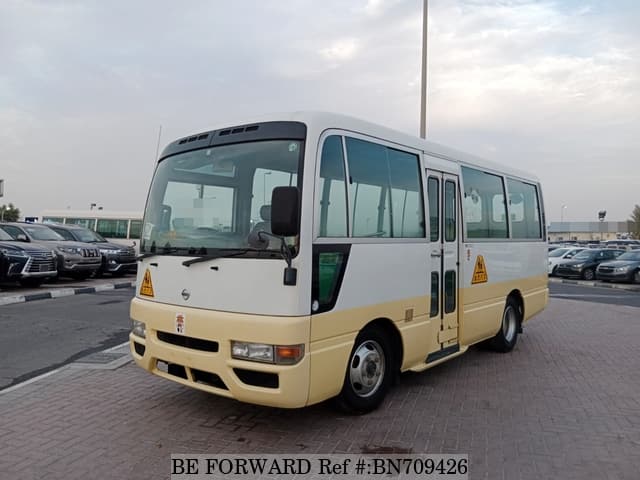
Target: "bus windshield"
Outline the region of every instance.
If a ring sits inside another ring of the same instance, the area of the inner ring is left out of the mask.
[[[290,140],[266,140],[212,147],[179,154],[167,158],[159,162],[155,173],[145,211],[140,252],[173,255],[207,255],[222,249],[248,249],[246,256],[256,255],[249,236],[258,232],[270,232],[270,215],[271,193],[275,186],[297,186],[300,190],[299,177],[301,166],[303,142]],[[281,241],[265,236],[265,244],[260,248],[267,252],[280,251]],[[297,251],[297,238],[288,238],[286,243]]]

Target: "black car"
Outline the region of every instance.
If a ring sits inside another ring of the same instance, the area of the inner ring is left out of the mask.
[[[56,259],[53,251],[42,245],[35,243],[26,244],[15,240],[0,228],[0,281],[19,281],[21,285],[29,287],[35,287],[40,286],[45,280],[57,277]]]
[[[625,252],[615,260],[601,263],[596,270],[596,275],[597,279],[607,281],[621,281],[634,282],[640,284],[640,250]]]
[[[625,252],[621,250],[605,249],[585,249],[571,259],[560,262],[557,266],[555,274],[560,277],[578,277],[587,280],[591,280],[595,279],[595,275],[596,269],[600,263],[613,260]]]
[[[94,231],[78,225],[46,223],[48,227],[63,237],[67,240],[82,242],[91,244],[95,246],[99,249],[102,256],[102,263],[100,268],[96,274],[109,273],[115,276],[119,276],[129,272],[135,272],[137,268],[136,253],[133,247],[110,242]]]

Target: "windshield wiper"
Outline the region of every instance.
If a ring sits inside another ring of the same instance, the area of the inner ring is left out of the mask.
[[[183,261],[181,265],[188,267],[193,264],[204,262],[220,258],[224,258],[238,256],[251,252],[264,251],[252,248],[245,248],[243,249],[238,249],[220,250],[215,253],[210,254],[198,257]]]

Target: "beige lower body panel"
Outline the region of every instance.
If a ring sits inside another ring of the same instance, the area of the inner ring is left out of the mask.
[[[548,301],[548,279],[546,274],[544,275],[511,281],[496,283],[479,284],[460,290],[460,305],[462,306],[459,341],[461,345],[470,345],[494,336],[498,331],[500,327],[507,297],[514,290],[520,292],[524,303],[524,321],[526,321],[544,309]]]
[[[281,345],[304,344],[308,349],[309,329],[309,317],[278,317],[235,314],[174,306],[135,298],[132,302],[130,312],[131,318],[146,323],[146,339],[130,334],[131,351],[136,364],[152,373],[197,389],[251,403],[286,408],[304,407],[308,402],[310,358],[307,354],[297,365],[275,365],[235,359],[231,358],[230,341],[234,340]],[[176,317],[178,313],[184,316],[185,336],[218,342],[219,352],[207,352],[166,343],[158,339],[157,332],[162,331],[175,334]],[[243,383],[234,372],[234,368],[274,374],[278,375],[278,388],[260,387]],[[225,383],[226,389],[195,382],[191,373],[193,369],[217,375]],[[158,360],[185,367],[188,378],[184,379],[157,369]],[[134,342],[145,346],[144,356],[140,356],[135,351]]]

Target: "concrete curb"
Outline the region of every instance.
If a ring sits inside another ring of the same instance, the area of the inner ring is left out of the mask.
[[[598,281],[589,281],[554,278],[549,277],[549,283],[559,283],[584,286],[613,289],[623,290],[627,291],[640,292],[640,285],[629,284],[609,283],[602,282]]]
[[[81,294],[90,294],[98,292],[129,288],[135,288],[137,282],[133,281],[110,284],[100,284],[92,287],[66,288],[23,295],[17,295],[2,297],[0,297],[0,306],[33,301],[40,300],[57,298]]]

